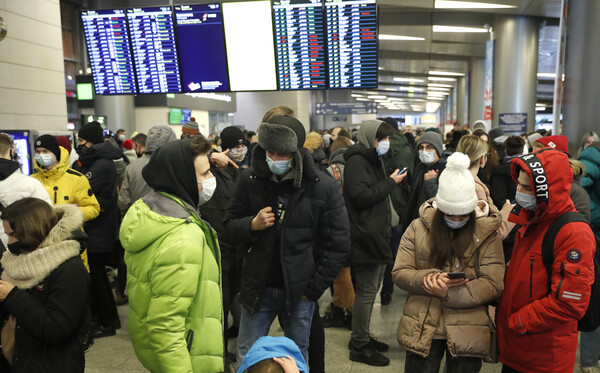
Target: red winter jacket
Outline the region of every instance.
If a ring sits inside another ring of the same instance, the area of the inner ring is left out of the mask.
[[[567,227],[561,230],[556,239],[550,292],[548,288],[548,276],[542,261],[541,246],[544,235],[552,222],[560,215],[575,208],[569,196],[573,175],[566,153],[552,149],[543,149],[535,153],[521,156],[512,160],[512,178],[517,182],[520,170],[524,170],[531,179],[539,209],[533,212],[517,207],[508,220],[524,225],[518,231],[512,256],[505,279],[505,285],[497,315],[500,361],[521,372],[573,372],[577,345],[577,322],[584,314],[587,308],[594,274],[593,260],[595,245],[593,233],[587,224],[579,222],[569,223]]]

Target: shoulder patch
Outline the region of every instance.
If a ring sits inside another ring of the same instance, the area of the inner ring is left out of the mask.
[[[82,174],[77,171],[74,170],[69,168],[70,169],[67,169],[66,173],[67,173],[78,176],[83,176]]]
[[[581,261],[582,257],[581,251],[580,251],[577,249],[571,249],[566,255],[568,261],[572,263],[577,263]]]

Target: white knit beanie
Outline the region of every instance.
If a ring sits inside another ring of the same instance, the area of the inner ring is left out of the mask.
[[[470,213],[475,210],[477,203],[477,198],[474,179],[469,170],[470,161],[468,156],[460,152],[456,152],[448,157],[446,167],[439,177],[438,184],[438,191],[436,197],[437,208],[444,213],[450,215],[465,215]]]

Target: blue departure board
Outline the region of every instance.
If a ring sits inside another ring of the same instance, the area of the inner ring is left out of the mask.
[[[377,17],[376,0],[325,0],[328,50],[329,88],[377,88]]]
[[[125,10],[88,10],[81,13],[95,89],[96,95],[125,94],[133,94],[137,93],[132,55],[126,22]]]
[[[169,6],[163,7],[151,7],[126,9],[133,49],[133,53],[136,70],[136,78],[140,94],[151,93],[178,93],[182,91],[179,70],[179,65],[175,38],[172,12]]]
[[[326,54],[325,50],[323,5],[321,0],[274,0],[273,5],[273,12],[275,28],[278,82],[280,90],[317,89],[323,89],[327,88],[326,79]]]
[[[220,91],[229,91],[229,84],[221,4],[202,4],[200,5],[179,5],[174,7],[176,31],[178,43],[183,86],[185,92]]]

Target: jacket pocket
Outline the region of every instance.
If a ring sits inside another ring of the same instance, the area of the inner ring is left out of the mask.
[[[193,341],[194,336],[194,332],[191,328],[187,333],[186,336],[186,343],[188,352],[191,352],[191,349]]]

